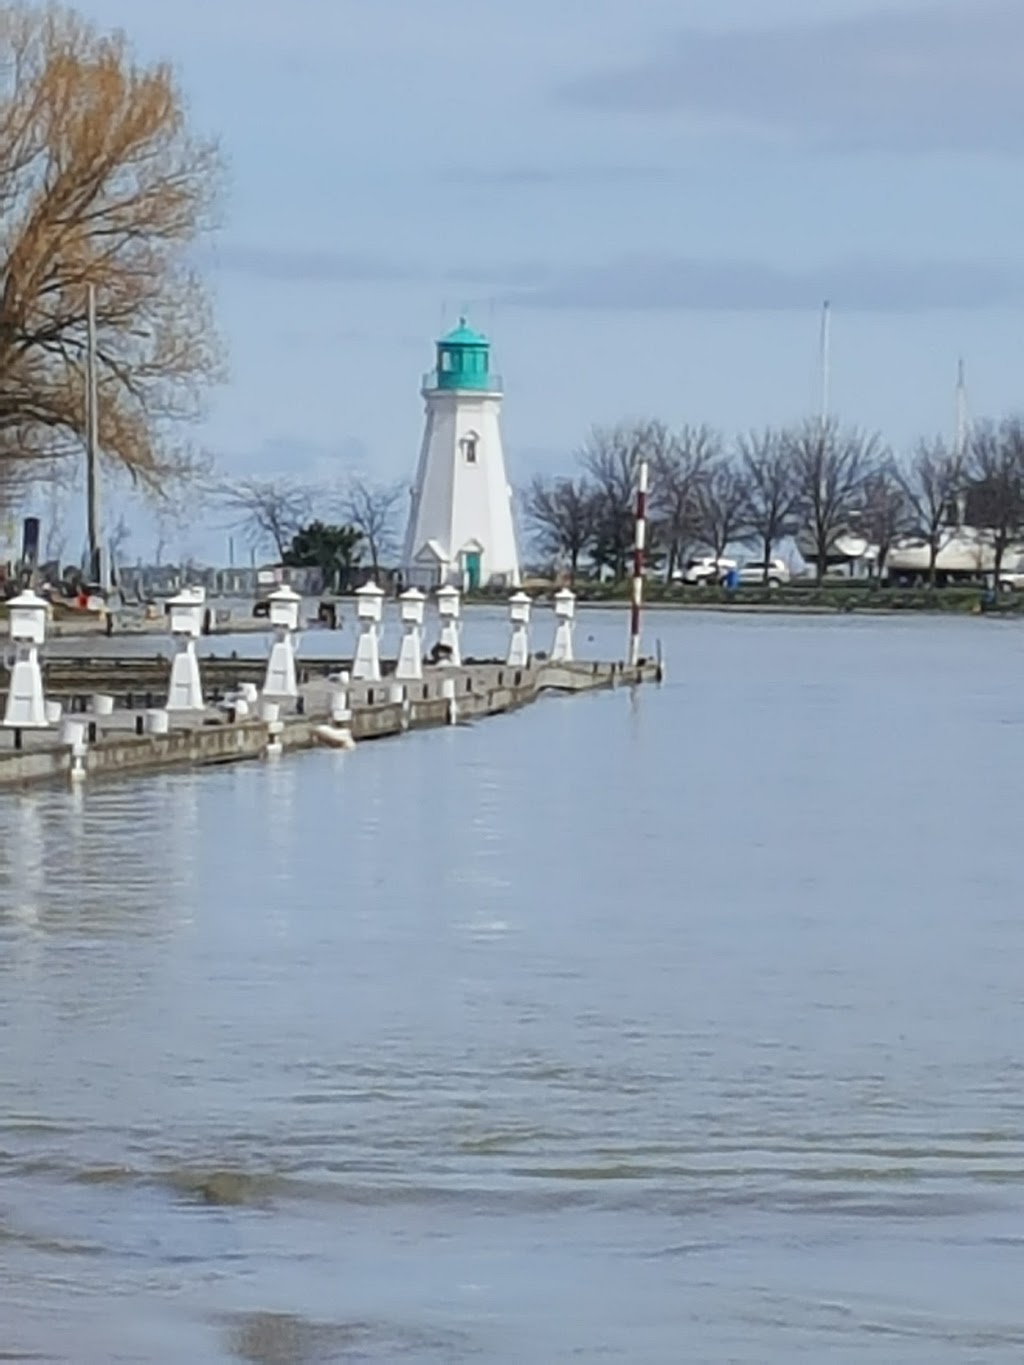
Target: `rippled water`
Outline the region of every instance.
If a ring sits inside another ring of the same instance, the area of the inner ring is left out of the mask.
[[[555,700],[475,726],[255,766],[0,797],[0,1359],[324,1365],[336,1361],[1018,1362],[1024,1354],[1024,1112],[1021,798],[1024,636],[1017,625],[972,621],[761,620],[683,615],[650,618],[668,650],[672,681],[662,689]],[[581,629],[600,651],[621,642],[622,617],[587,613]]]

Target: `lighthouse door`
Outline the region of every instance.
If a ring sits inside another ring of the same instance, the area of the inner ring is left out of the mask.
[[[481,573],[481,553],[477,551],[466,551],[464,555],[464,568],[465,590],[469,592],[477,591],[480,587]]]

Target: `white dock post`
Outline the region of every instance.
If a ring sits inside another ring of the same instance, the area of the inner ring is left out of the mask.
[[[461,597],[458,589],[451,585],[445,585],[437,591],[437,605],[441,623],[439,646],[448,653],[446,657],[439,660],[443,666],[461,667],[460,624]]]
[[[87,736],[87,725],[85,721],[66,716],[62,721],[60,735],[61,743],[70,748],[71,762],[69,777],[72,783],[82,782],[86,776],[86,758],[88,749]]]
[[[446,724],[455,725],[458,721],[458,706],[456,688],[456,680],[452,678],[447,678],[442,681],[441,688],[441,696],[447,703]]]
[[[511,595],[509,602],[511,633],[509,648],[506,662],[508,666],[516,668],[528,667],[530,655],[529,628],[532,602],[528,595],[520,591]]]
[[[396,669],[395,678],[403,680],[421,680],[423,675],[423,642],[422,633],[426,595],[413,586],[400,596],[403,633]]]
[[[177,595],[168,599],[166,605],[170,618],[170,628],[176,651],[172,665],[167,707],[168,712],[199,712],[204,710],[203,693],[196,644],[201,634],[205,603],[205,589],[198,587],[184,589]]]
[[[343,671],[338,677],[330,697],[329,710],[330,719],[327,739],[331,746],[350,750],[355,744],[352,734],[352,713],[349,694],[349,675]]]
[[[276,629],[276,637],[271,650],[264,682],[263,696],[276,702],[294,701],[299,695],[296,674],[294,634],[300,627],[301,596],[288,585],[281,585],[268,596],[270,623]]]
[[[563,588],[554,595],[554,606],[557,622],[553,646],[550,657],[553,662],[574,662],[574,644],[573,640],[576,603],[575,595],[569,588]]]
[[[381,680],[380,655],[380,624],[382,619],[384,592],[377,584],[370,582],[357,589],[357,614],[360,632],[352,672],[353,680],[377,682]]]
[[[331,724],[341,729],[351,729],[352,713],[349,698],[347,679],[347,675],[342,675],[342,679],[331,693],[329,708]]]
[[[14,730],[47,728],[48,721],[38,649],[45,643],[47,601],[30,590],[26,590],[9,601],[9,634],[15,648],[15,658],[11,669],[3,725]]]

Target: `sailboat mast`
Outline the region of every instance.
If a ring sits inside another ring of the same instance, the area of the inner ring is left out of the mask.
[[[831,315],[830,302],[826,299],[822,309],[820,342],[821,404],[819,424],[819,516],[823,514],[829,498],[826,455],[826,447],[830,417],[831,355]]]
[[[822,433],[826,430],[829,422],[831,397],[830,391],[831,383],[831,310],[830,303],[827,299],[822,307],[820,350],[821,382],[821,400],[820,421]]]
[[[956,418],[955,455],[960,462],[966,457],[968,433],[968,421],[967,398],[964,361],[961,357],[958,363],[958,378],[956,392]]]

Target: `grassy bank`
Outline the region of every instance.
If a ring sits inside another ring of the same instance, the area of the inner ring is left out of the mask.
[[[723,588],[647,583],[644,600],[651,605],[682,608],[791,613],[839,613],[860,612],[1018,615],[1024,610],[1024,595],[1009,591],[993,597],[980,587],[900,588],[868,583],[831,581],[821,585],[811,582],[790,584],[774,589],[752,585],[729,591]],[[577,596],[580,605],[627,605],[630,595],[629,584],[614,584],[578,583]],[[483,603],[507,600],[505,594],[475,593],[466,600]],[[538,593],[531,587],[531,595],[542,599],[550,594],[545,591]]]

